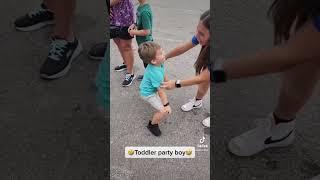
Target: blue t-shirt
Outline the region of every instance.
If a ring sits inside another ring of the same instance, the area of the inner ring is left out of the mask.
[[[192,44],[194,45],[198,45],[199,43],[199,42],[196,37],[195,34],[192,38]]]
[[[164,68],[164,64],[159,65],[161,66],[157,66],[150,64],[149,63],[147,67],[145,70],[143,79],[140,85],[140,95],[145,97],[148,96],[149,96],[157,92],[158,88],[160,88],[161,83],[164,81],[164,75],[165,71]]]

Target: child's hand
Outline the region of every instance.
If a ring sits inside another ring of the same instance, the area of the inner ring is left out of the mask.
[[[134,31],[134,29],[129,31],[130,36],[134,37],[135,36]]]
[[[135,30],[136,28],[136,26],[137,25],[133,24],[128,28],[128,32],[129,34],[131,30]]]
[[[167,90],[170,90],[175,88],[175,81],[173,80],[168,80],[170,81],[162,82],[161,88],[163,88]]]
[[[173,113],[172,112],[172,110],[170,106],[169,105],[165,107],[164,106],[165,111],[169,114]]]

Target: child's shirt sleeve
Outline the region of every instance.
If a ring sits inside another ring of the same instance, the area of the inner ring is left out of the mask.
[[[151,15],[149,12],[145,11],[144,10],[141,14],[141,18],[142,24],[143,29],[147,29],[150,30],[152,28]]]
[[[191,40],[193,45],[195,45],[195,46],[199,44],[199,42],[196,37],[195,34],[192,38],[192,40]]]
[[[154,89],[155,88],[157,89],[160,88],[160,86],[163,80],[163,77],[162,77],[157,74],[153,74],[151,79],[151,83]]]

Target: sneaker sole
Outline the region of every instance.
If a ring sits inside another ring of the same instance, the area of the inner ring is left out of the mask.
[[[92,60],[100,61],[103,60],[104,57],[99,57],[88,55],[88,57]]]
[[[41,78],[48,79],[57,79],[61,77],[62,77],[68,73],[71,67],[72,62],[80,55],[83,49],[82,46],[81,42],[78,39],[78,45],[76,49],[75,49],[67,66],[61,71],[60,72],[53,75],[47,76],[49,75],[44,74],[40,74]]]
[[[127,68],[124,68],[119,70],[114,70],[117,72],[121,72],[125,70],[127,70]]]
[[[127,87],[131,85],[135,79],[136,78],[135,74],[130,84],[126,85],[122,85],[123,87]]]
[[[203,105],[201,104],[200,106],[192,107],[192,109],[188,110],[184,109],[181,105],[181,110],[185,112],[188,112],[194,109],[197,109],[202,108]]]
[[[234,144],[229,142],[228,145],[228,151],[235,155],[242,157],[246,157],[251,156],[270,148],[277,148],[286,147],[292,144],[294,140],[294,134],[292,135],[286,140],[282,142],[275,143],[267,145],[264,145],[264,148],[255,153],[251,154],[246,154],[239,152],[235,146],[234,145]]]
[[[44,22],[36,24],[31,26],[25,27],[15,27],[17,31],[18,30],[24,32],[34,31],[42,28],[49,25],[53,25],[55,24],[54,21],[46,21],[48,22]]]

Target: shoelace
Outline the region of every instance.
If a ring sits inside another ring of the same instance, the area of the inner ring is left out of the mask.
[[[126,74],[125,76],[125,80],[128,81],[130,80],[131,76],[131,74]]]
[[[65,52],[66,47],[67,43],[68,42],[64,40],[60,40],[54,39],[56,40],[53,40],[50,46],[49,56],[48,57],[54,60],[59,61],[61,57]]]
[[[30,12],[27,14],[31,17],[38,16],[46,12],[47,12],[47,10],[42,8],[38,9],[37,9]]]

